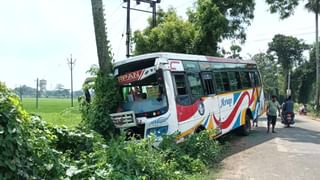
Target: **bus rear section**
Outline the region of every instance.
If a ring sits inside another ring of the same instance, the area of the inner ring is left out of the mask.
[[[193,133],[208,129],[214,129],[217,137],[236,129],[243,135],[248,135],[251,128],[251,119],[257,119],[263,112],[264,100],[264,96],[260,78],[255,62],[249,61],[227,59],[201,56],[193,58],[189,57],[178,60],[168,60],[171,65],[171,69],[175,90],[178,127],[180,133],[179,138],[185,137]]]

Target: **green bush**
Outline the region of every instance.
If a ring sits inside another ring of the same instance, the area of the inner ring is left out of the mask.
[[[38,117],[32,116],[22,109],[19,99],[16,95],[6,89],[4,85],[0,83],[0,179],[38,179],[46,177],[60,177],[63,168],[59,161],[59,157],[60,153],[49,147],[50,142],[56,138],[52,134],[41,122]]]
[[[124,136],[113,138],[106,142],[102,136],[95,132],[85,128],[71,129],[71,130],[64,127],[53,127],[47,124],[38,116],[32,116],[22,109],[18,97],[6,89],[4,85],[0,84],[0,179],[188,179],[199,176],[207,171],[207,166],[219,160],[220,154],[222,150],[220,145],[216,141],[211,139],[212,131],[206,131],[192,135],[180,144],[176,144],[176,134],[165,137],[158,147],[154,147],[155,141],[155,136],[147,139],[126,141]]]
[[[116,130],[114,125],[109,115],[110,113],[115,112],[116,108],[117,108],[120,101],[120,97],[119,92],[117,88],[117,84],[114,77],[107,75],[98,72],[94,84],[93,88],[95,93],[94,94],[93,101],[90,103],[86,102],[84,98],[82,98],[80,104],[80,108],[82,115],[83,122],[82,124],[87,127],[96,131],[102,135],[107,139],[114,136],[116,134]]]

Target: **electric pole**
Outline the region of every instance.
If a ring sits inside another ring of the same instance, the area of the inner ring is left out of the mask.
[[[157,26],[156,25],[156,1],[152,1],[151,0],[150,5],[152,8],[152,13],[153,27]]]
[[[131,0],[124,0],[122,1],[127,3],[127,7],[125,7],[127,11],[127,15],[126,32],[126,57],[129,58],[130,56],[130,47],[131,37],[130,18],[130,10],[134,10],[142,12],[152,13],[152,27],[155,27],[156,25],[156,3],[160,3],[162,1],[160,0],[136,0],[136,4],[139,5],[141,2],[150,4],[150,7],[152,7],[152,12],[138,9],[133,8],[129,7],[131,6],[130,3]]]
[[[126,36],[127,34],[126,41],[126,57],[129,58],[130,56],[130,38],[131,40],[130,35],[131,35],[130,28],[130,0],[125,0],[123,1],[127,1],[127,17],[126,32]]]
[[[71,75],[71,107],[73,107],[73,70],[76,60],[74,59],[73,61],[72,57],[72,53],[70,56],[70,59],[67,59],[67,63],[70,69]]]
[[[39,88],[39,80],[37,77],[36,84],[36,109],[38,109],[38,105],[39,93],[38,86]]]

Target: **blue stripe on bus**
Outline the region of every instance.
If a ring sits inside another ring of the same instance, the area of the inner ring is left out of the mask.
[[[233,101],[234,99],[233,104],[235,104],[236,103],[241,93],[240,92],[238,93],[234,93],[233,96]]]
[[[210,115],[208,115],[206,120],[204,124],[204,127],[207,128],[207,126]]]
[[[240,120],[241,114],[240,112],[237,118],[235,123],[234,124],[232,129],[238,128],[240,125]]]

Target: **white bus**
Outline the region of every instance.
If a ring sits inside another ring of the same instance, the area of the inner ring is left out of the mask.
[[[255,62],[251,60],[229,59],[215,57],[172,53],[152,53],[133,57],[114,63],[114,74],[118,81],[123,100],[117,111],[111,115],[113,122],[117,128],[137,134],[141,137],[146,137],[152,133],[158,136],[179,132],[178,139],[183,138],[191,134],[207,129],[215,129],[217,137],[229,132],[237,128],[244,135],[248,135],[250,130],[251,125],[250,120],[256,119],[263,113],[264,105],[264,95],[258,70]]]

